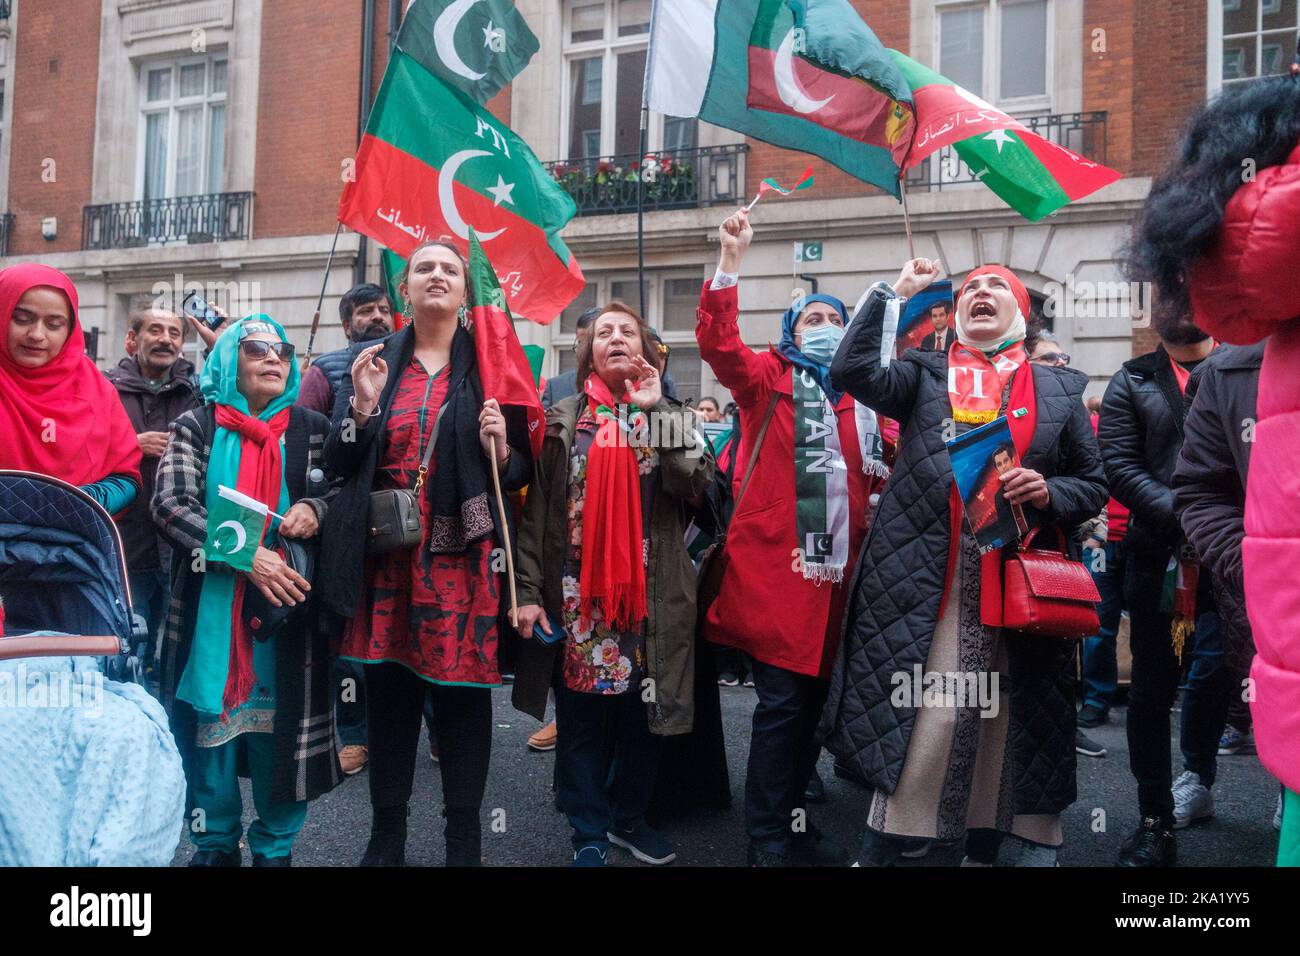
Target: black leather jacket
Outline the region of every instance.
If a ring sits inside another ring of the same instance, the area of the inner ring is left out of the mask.
[[[1167,351],[1160,345],[1155,351],[1125,362],[1112,378],[1104,396],[1100,413],[1098,438],[1111,496],[1131,510],[1124,546],[1129,550],[1150,554],[1172,551],[1182,536],[1174,505],[1172,478],[1183,439],[1185,405]]]

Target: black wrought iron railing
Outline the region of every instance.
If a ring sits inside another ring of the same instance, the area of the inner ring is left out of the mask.
[[[9,239],[12,229],[14,221],[14,214],[6,213],[0,216],[0,258],[7,256],[9,248]]]
[[[207,194],[86,206],[83,218],[83,249],[131,248],[154,244],[186,242],[191,244],[246,239],[251,236],[252,192]]]
[[[645,157],[628,154],[550,162],[545,165],[556,180],[576,201],[579,216],[635,212],[638,204],[638,188],[643,189],[643,208],[648,211],[696,208],[714,204],[735,203],[744,197],[744,157],[749,148],[747,144],[654,151]]]
[[[1031,131],[1054,143],[1101,163],[1106,163],[1108,113],[1104,111],[1058,114],[1054,113],[1019,118]],[[951,145],[937,151],[908,172],[906,181],[908,189],[917,191],[936,190],[979,182],[977,177]]]

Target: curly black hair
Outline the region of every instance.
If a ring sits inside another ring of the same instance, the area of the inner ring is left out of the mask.
[[[1257,79],[1225,90],[1204,105],[1189,122],[1172,164],[1154,181],[1122,255],[1126,273],[1131,280],[1154,283],[1156,290],[1154,317],[1157,328],[1190,315],[1190,304],[1186,276],[1194,261],[1211,247],[1221,225],[1226,205],[1238,188],[1261,170],[1284,162],[1300,140],[1300,77],[1285,75]]]

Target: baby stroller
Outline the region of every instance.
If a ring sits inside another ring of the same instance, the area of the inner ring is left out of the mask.
[[[143,622],[134,616],[120,538],[108,512],[76,486],[37,473],[0,470],[0,766],[0,865],[92,866],[109,865],[168,865],[179,841],[185,790],[181,761],[161,705],[137,682],[109,677],[139,673],[139,659],[130,649],[148,644]]]

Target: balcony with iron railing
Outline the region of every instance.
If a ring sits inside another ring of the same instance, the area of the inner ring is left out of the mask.
[[[9,238],[12,231],[14,220],[13,214],[7,213],[0,215],[0,258],[7,256],[9,247]]]
[[[638,207],[638,188],[642,189],[642,207],[646,212],[697,208],[717,204],[735,204],[744,198],[744,158],[749,146],[742,144],[654,151],[644,157],[628,154],[550,162],[545,165],[554,178],[576,201],[579,216],[635,212]]]
[[[1107,111],[1095,111],[1063,114],[1045,114],[1018,118],[1027,128],[1044,138],[1102,164],[1107,161]],[[907,173],[906,184],[909,191],[939,191],[947,188],[969,186],[978,182],[977,178],[951,145],[938,150]]]
[[[84,207],[82,249],[92,250],[132,248],[171,243],[204,243],[248,239],[251,235],[252,206],[253,192],[206,194],[95,205]]]

